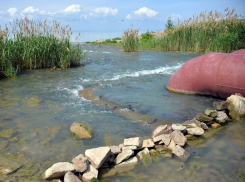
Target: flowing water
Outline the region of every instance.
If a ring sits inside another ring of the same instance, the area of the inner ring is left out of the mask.
[[[152,130],[160,124],[180,123],[186,120],[194,118],[197,112],[202,112],[207,108],[212,108],[212,103],[221,99],[208,96],[202,96],[179,94],[167,91],[166,86],[171,75],[186,61],[200,55],[193,53],[163,52],[144,51],[137,53],[123,53],[118,47],[102,47],[83,45],[86,52],[86,66],[64,70],[32,70],[21,73],[16,79],[0,80],[0,181],[44,181],[41,174],[54,163],[64,161],[70,162],[72,158],[90,148],[108,145],[118,145],[123,142],[124,138],[139,136],[145,139],[150,137]],[[192,155],[187,162],[183,163],[175,159],[156,158],[150,166],[146,167],[140,166],[128,173],[121,173],[111,177],[104,178],[104,181],[203,181],[245,181],[245,175],[245,125],[245,121],[236,121],[220,129],[214,134],[200,142],[194,143],[187,148]],[[95,93],[107,101],[132,110],[136,112],[145,114],[160,119],[150,125],[145,121],[135,121],[116,114],[107,108],[93,103],[83,98],[78,96],[78,91],[91,87],[96,88]],[[69,129],[73,122],[88,123],[93,129],[93,139],[74,140]],[[7,175],[3,174],[15,170]]]

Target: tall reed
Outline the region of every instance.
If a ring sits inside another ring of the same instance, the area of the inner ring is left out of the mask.
[[[47,23],[47,19],[42,22],[36,22],[27,18],[19,20],[10,23],[11,31],[6,24],[4,29],[0,28],[0,76],[10,77],[14,77],[19,70],[28,69],[53,68],[53,67],[62,68],[67,68],[80,65],[81,59],[83,53],[81,47],[78,45],[71,45],[71,36],[72,34],[70,25],[63,27],[55,20],[51,22]]]
[[[124,34],[122,38],[122,43],[123,51],[126,52],[138,52],[139,50],[139,34],[138,36],[139,29],[133,29],[131,26],[131,29],[128,29],[124,31]]]
[[[224,52],[228,53],[234,50],[245,48],[245,19],[239,15],[235,14],[235,9],[230,11],[227,7],[223,14],[217,11],[201,12],[199,16],[194,16],[182,22],[178,21],[177,25],[170,29],[165,29],[162,36],[155,36],[153,39],[149,40],[148,44],[142,44],[142,48],[152,48],[156,50],[169,51],[184,51],[207,52],[213,51],[216,52]]]

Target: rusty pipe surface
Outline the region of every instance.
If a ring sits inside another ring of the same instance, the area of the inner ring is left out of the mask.
[[[225,98],[235,93],[240,93],[245,96],[245,49],[243,49],[229,54],[223,53],[209,53],[190,60],[186,62],[183,66],[172,75],[167,85],[167,89],[179,93],[195,94],[210,95]]]

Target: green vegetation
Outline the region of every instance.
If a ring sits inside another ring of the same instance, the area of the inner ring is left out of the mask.
[[[27,18],[24,18],[19,21],[17,20],[10,24],[12,31],[7,26],[2,30],[0,25],[0,77],[9,77],[7,78],[15,77],[19,70],[31,69],[50,68],[60,68],[65,69],[74,66],[79,66],[81,63],[81,59],[83,55],[80,45],[71,45],[70,38],[72,34],[71,29],[68,25],[64,27],[61,27],[60,24],[55,21],[47,23],[47,19],[46,21],[37,23]],[[78,40],[80,33],[76,38]]]
[[[139,37],[138,35],[139,29],[135,29],[131,28],[132,29],[129,29],[125,31],[124,32],[124,36],[122,38],[122,47],[124,52],[137,52],[139,49]]]
[[[234,50],[245,48],[245,19],[238,19],[242,17],[235,14],[234,8],[231,12],[227,7],[223,14],[217,11],[203,12],[198,16],[194,16],[180,23],[180,20],[177,25],[173,26],[171,19],[168,19],[165,31],[158,35],[156,35],[147,41],[143,40],[140,41],[140,45],[142,49],[148,49],[164,51],[183,51],[206,52],[212,51],[217,52],[224,52],[228,53]]]
[[[102,45],[107,46],[121,46],[119,47],[123,46],[121,44],[121,38],[117,37],[112,39],[100,40],[99,42],[99,40],[92,42],[85,42],[88,44],[102,46]]]

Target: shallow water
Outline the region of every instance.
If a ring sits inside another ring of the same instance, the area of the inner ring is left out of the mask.
[[[122,53],[119,48],[111,47],[101,47],[85,45],[86,57],[86,66],[59,71],[41,70],[26,71],[20,74],[17,79],[0,81],[0,132],[5,130],[5,135],[0,134],[0,172],[4,169],[18,169],[11,175],[0,175],[0,181],[43,181],[41,176],[44,171],[54,163],[62,161],[71,161],[71,159],[89,148],[107,145],[117,145],[123,142],[124,138],[136,136],[148,138],[155,127],[160,124],[179,122],[194,118],[197,112],[202,112],[207,108],[212,108],[212,102],[221,100],[213,97],[178,94],[167,91],[166,86],[171,75],[186,61],[201,54],[191,53],[162,52],[144,51],[137,53]],[[179,181],[183,179],[187,181],[245,181],[245,148],[243,140],[245,139],[245,121],[238,121],[226,126],[210,137],[204,143],[192,145],[193,154],[189,160],[183,164],[175,159],[166,159],[160,158],[155,160],[150,167],[139,167],[133,171],[104,179],[112,181]],[[151,124],[144,121],[133,121],[118,115],[110,110],[78,96],[78,91],[90,87],[97,88],[96,93],[104,99],[119,105],[161,120]],[[74,140],[69,129],[73,122],[79,122],[88,123],[93,129],[93,139]]]

